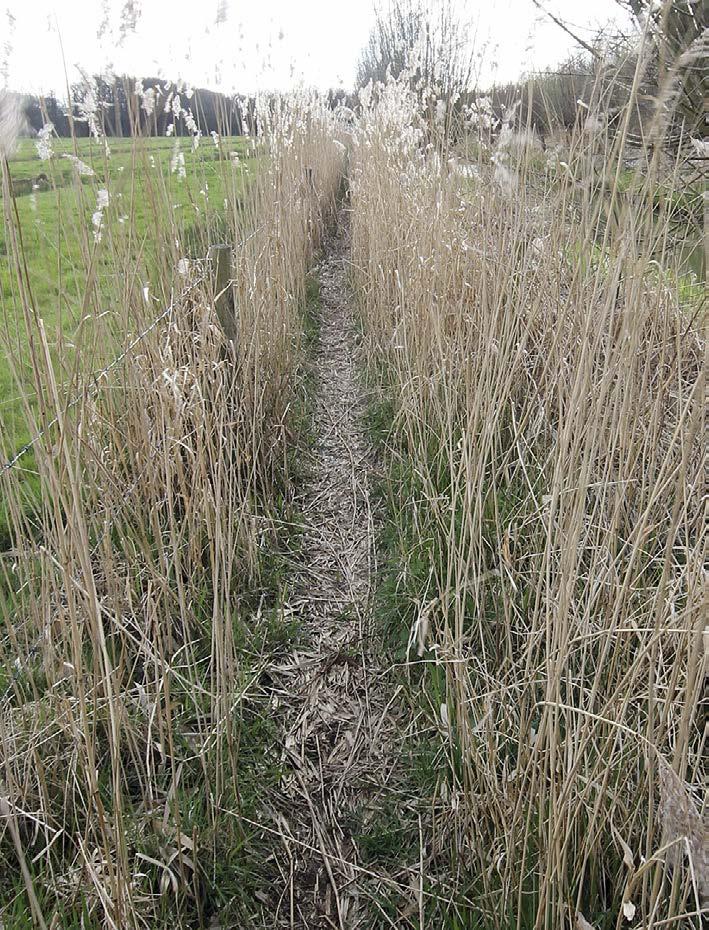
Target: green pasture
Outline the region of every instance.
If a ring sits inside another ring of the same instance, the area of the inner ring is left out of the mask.
[[[207,244],[223,227],[226,201],[237,205],[255,161],[250,156],[248,139],[220,138],[217,144],[207,135],[195,149],[191,137],[119,139],[100,140],[90,139],[52,139],[52,158],[40,160],[34,140],[23,139],[8,162],[11,196],[2,196],[3,222],[0,226],[0,456],[5,460],[28,441],[35,428],[27,412],[27,400],[35,411],[32,351],[38,351],[39,319],[43,324],[60,384],[70,378],[78,359],[83,369],[97,371],[116,354],[116,348],[103,342],[97,347],[91,337],[92,324],[99,314],[110,314],[130,300],[142,299],[146,286],[151,315],[157,316],[169,298],[170,285],[177,289],[182,283],[175,268],[177,257],[202,258]],[[17,468],[31,494],[33,457],[28,453]],[[106,191],[109,203],[101,211],[100,240],[96,236],[95,215]],[[6,541],[4,510],[0,502],[0,549]]]

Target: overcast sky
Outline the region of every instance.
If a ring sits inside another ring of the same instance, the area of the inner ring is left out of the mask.
[[[285,89],[299,82],[324,88],[353,85],[359,53],[366,41],[373,21],[373,0],[0,0],[0,85],[24,91],[64,90],[64,59],[70,82],[79,79],[78,66],[91,73],[110,72],[183,79],[194,85],[229,91],[249,92],[260,89]],[[539,13],[531,0],[459,0],[466,17],[476,25],[478,51],[483,51],[481,81],[514,79],[524,70],[542,69],[556,64],[573,48],[572,40]],[[615,19],[627,26],[615,0],[543,0],[546,7],[572,23],[580,36],[588,38],[594,29]]]

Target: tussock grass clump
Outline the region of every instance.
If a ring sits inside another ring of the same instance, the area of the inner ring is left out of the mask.
[[[2,493],[10,517],[11,549],[3,554],[0,651],[7,674],[1,683],[0,880],[3,925],[141,927],[206,925],[214,913],[253,907],[253,869],[245,853],[247,834],[234,813],[252,802],[254,781],[269,779],[269,761],[258,756],[260,719],[251,704],[268,641],[267,616],[277,605],[277,582],[266,572],[290,498],[291,411],[300,405],[301,337],[306,275],[343,176],[342,152],[320,101],[303,97],[261,103],[246,184],[236,158],[225,161],[224,208],[201,227],[182,225],[172,207],[172,174],[154,182],[147,205],[152,261],[146,259],[143,234],[131,213],[114,229],[107,214],[85,230],[86,324],[71,367],[55,356],[63,341],[43,323],[43,308],[33,303],[22,252],[22,232],[6,185],[6,223],[21,313],[8,325],[23,328],[34,392],[25,391],[27,420],[44,433],[18,465],[2,471]],[[201,259],[217,235],[235,246],[229,294],[235,312],[237,339],[228,343],[215,315],[211,268]],[[27,508],[21,472],[30,460],[40,492]],[[87,375],[105,357],[121,360],[96,381]],[[135,140],[134,184],[141,183],[140,140]],[[93,289],[92,274],[100,268],[102,289]],[[150,274],[150,289],[137,285],[143,274]],[[75,300],[60,291],[60,303]]]
[[[390,82],[364,103],[351,154],[353,267],[372,359],[395,403],[387,434],[392,519],[412,548],[398,547],[395,580],[397,615],[411,626],[408,655],[432,670],[419,679],[424,707],[443,669],[446,690],[427,725],[442,736],[449,765],[440,767],[430,868],[454,880],[472,927],[617,927],[632,916],[644,926],[697,926],[707,878],[695,792],[702,785],[701,750],[703,506],[702,501],[703,308],[681,265],[671,197],[657,198],[658,185],[680,192],[684,183],[681,167],[650,151],[646,169],[629,174],[622,160],[633,100],[610,131],[603,122],[601,100],[586,101],[594,121],[581,126],[563,153],[540,153],[531,146],[511,145],[509,126],[495,139],[480,140],[476,166],[441,160],[403,82]]]

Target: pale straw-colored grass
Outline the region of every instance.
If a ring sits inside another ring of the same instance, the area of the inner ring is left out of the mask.
[[[287,511],[277,503],[289,497],[291,410],[300,403],[305,279],[342,178],[342,149],[334,140],[329,114],[317,99],[304,96],[260,104],[256,165],[247,184],[227,184],[226,231],[234,250],[231,293],[236,311],[237,341],[228,345],[214,309],[211,269],[202,262],[178,263],[183,232],[171,207],[169,179],[162,174],[151,189],[149,242],[109,227],[102,233],[102,262],[116,281],[101,314],[93,312],[92,276],[95,270],[91,221],[86,221],[86,310],[91,316],[90,336],[79,346],[73,370],[60,376],[41,317],[24,285],[18,291],[30,351],[36,404],[27,403],[27,418],[37,430],[56,419],[32,449],[42,497],[38,512],[27,511],[21,496],[23,459],[2,474],[2,493],[13,517],[13,550],[0,559],[3,578],[1,659],[8,672],[0,708],[0,766],[2,897],[6,904],[23,892],[37,926],[59,926],[70,917],[113,928],[196,925],[216,905],[211,881],[223,858],[244,841],[242,826],[217,827],[220,805],[238,806],[240,706],[257,679],[260,658],[242,647],[257,613],[245,600],[269,589],[261,571]],[[127,347],[125,358],[95,384],[87,375],[96,360],[118,356]],[[8,211],[7,220],[19,281],[23,273],[21,231]],[[151,294],[145,298],[136,269],[143,268],[146,250],[152,258]],[[215,233],[208,225],[196,247],[205,255]],[[134,171],[148,170],[137,140]]]
[[[387,438],[393,518],[413,547],[400,553],[397,591],[411,603],[412,638],[428,630],[424,659],[445,669],[449,771],[441,769],[436,818],[446,834],[457,885],[486,927],[622,926],[633,910],[637,927],[696,926],[707,875],[698,813],[683,785],[702,785],[703,589],[703,311],[670,246],[673,193],[683,192],[683,172],[656,152],[623,192],[623,143],[634,100],[612,136],[606,129],[577,133],[556,166],[529,146],[482,145],[476,171],[463,171],[437,157],[405,87],[390,84],[360,116],[351,157],[353,265],[373,369],[394,400],[394,420]]]

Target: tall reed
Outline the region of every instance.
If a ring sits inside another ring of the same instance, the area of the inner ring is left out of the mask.
[[[27,359],[11,344],[32,432],[45,430],[28,456],[1,474],[1,490],[11,517],[12,548],[0,558],[3,585],[0,660],[9,671],[0,700],[1,893],[7,927],[12,913],[45,926],[141,927],[206,925],[216,907],[215,876],[244,844],[244,830],[233,817],[220,825],[221,808],[238,809],[242,774],[239,742],[241,707],[259,674],[258,633],[249,639],[272,582],[262,574],[289,496],[293,409],[299,404],[305,279],[342,178],[342,148],[334,141],[330,115],[316,97],[260,100],[250,162],[223,159],[224,210],[207,211],[205,223],[190,231],[173,208],[176,173],[150,173],[150,140],[133,140],[132,167],[119,176],[125,203],[138,186],[144,194],[118,225],[105,218],[99,243],[96,222],[74,218],[85,245],[78,300],[87,321],[71,359],[61,336],[42,322],[48,309],[31,302],[32,281],[25,276],[22,236],[5,176],[5,200],[9,255],[19,285],[7,331],[24,326],[33,390],[26,383]],[[238,338],[228,343],[215,315],[212,271],[203,258],[217,236],[234,245],[231,292]],[[28,509],[21,475],[30,461],[41,491]],[[94,381],[89,373],[116,358],[119,362]],[[77,295],[60,290],[56,301],[75,305]],[[186,171],[182,183],[200,186]],[[100,255],[101,287],[94,285]]]
[[[703,682],[702,564],[704,551],[702,490],[703,311],[670,238],[685,180],[680,165],[656,149],[641,172],[624,167],[625,134],[633,115],[633,97],[611,132],[598,94],[585,102],[589,116],[565,147],[543,152],[533,136],[510,125],[478,137],[476,164],[442,160],[404,79],[371,93],[355,131],[351,163],[353,269],[374,372],[394,398],[394,417],[386,439],[392,519],[400,534],[395,581],[401,618],[411,625],[409,657],[416,672],[416,641],[425,670],[418,686],[446,750],[435,799],[438,856],[450,854],[448,878],[468,904],[471,926],[534,928],[640,926],[698,926],[707,891],[707,861],[699,810],[703,743],[698,708]],[[436,668],[445,673],[445,691],[436,699]]]

